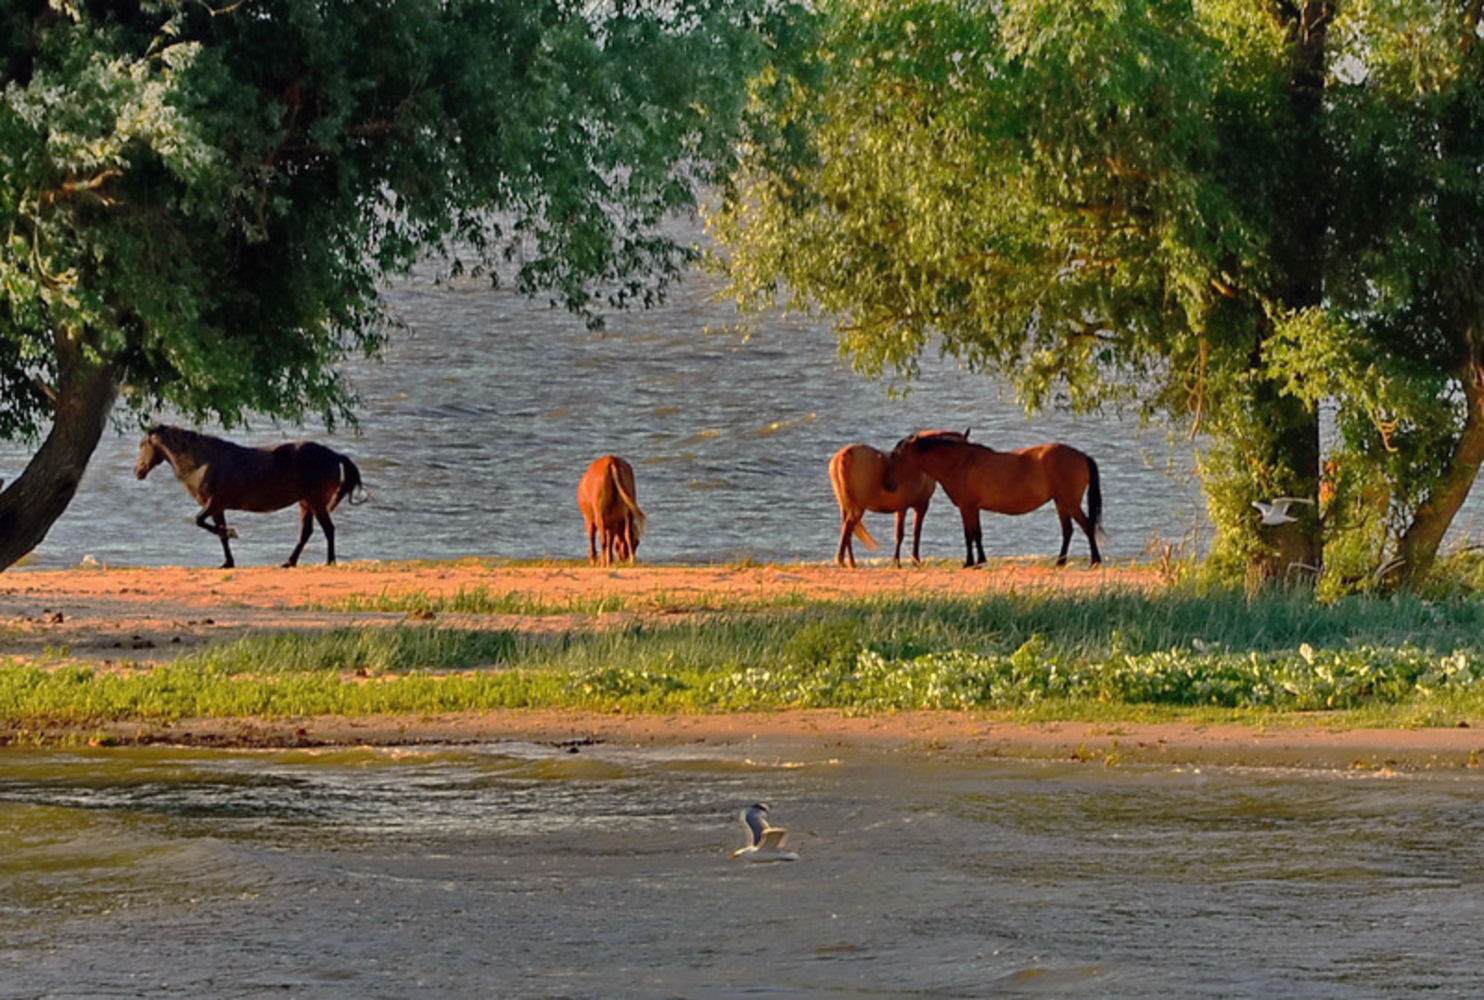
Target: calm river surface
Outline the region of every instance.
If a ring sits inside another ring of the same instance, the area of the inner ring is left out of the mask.
[[[1484,915],[1484,779],[1475,771],[1394,775],[1020,762],[811,750],[752,760],[745,749],[565,748],[517,743],[441,749],[230,753],[154,749],[0,754],[0,995],[7,997],[241,996],[662,997],[949,996],[1285,997],[1478,996],[1484,989],[1477,930]],[[743,836],[735,811],[765,799],[803,857],[796,864],[750,865],[727,857]]]
[[[1203,522],[1188,446],[1172,452],[1163,430],[1105,419],[1028,418],[988,380],[930,358],[915,392],[901,400],[851,371],[838,357],[832,332],[773,315],[760,318],[750,340],[737,331],[733,307],[714,298],[715,283],[700,275],[686,279],[661,310],[611,315],[607,333],[595,335],[571,316],[479,282],[436,285],[430,272],[397,284],[388,299],[407,328],[397,334],[383,364],[353,363],[348,371],[362,398],[360,435],[344,431],[325,439],[357,460],[372,494],[372,502],[336,513],[341,559],[453,558],[470,555],[528,559],[585,557],[586,545],[574,489],[590,460],[615,452],[632,461],[650,528],[640,559],[674,562],[825,560],[833,557],[839,520],[827,475],[828,459],[840,446],[860,440],[885,449],[916,428],[971,426],[973,438],[1007,449],[1060,439],[1089,452],[1101,465],[1111,557],[1136,557],[1154,535],[1177,544]],[[74,566],[89,555],[109,565],[218,565],[222,555],[215,539],[192,524],[197,508],[163,466],[141,484],[131,474],[139,435],[132,427],[123,437],[108,432],[71,507],[33,557],[35,565]],[[993,556],[1054,554],[1060,538],[1054,511],[1048,508],[1020,518],[988,517],[985,548]],[[280,563],[296,539],[296,513],[228,515],[241,538],[233,544],[239,563]],[[962,537],[957,514],[940,493],[926,522],[925,556],[962,558]],[[267,443],[324,433],[266,424],[230,435],[243,443]],[[0,444],[0,478],[12,479],[28,454],[21,448]],[[891,539],[891,517],[875,514],[866,521],[878,539]],[[323,541],[315,539],[304,558],[323,559]],[[1078,534],[1071,555],[1086,559],[1086,541]]]

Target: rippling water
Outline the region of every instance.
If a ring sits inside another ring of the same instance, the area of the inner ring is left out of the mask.
[[[408,329],[396,336],[383,364],[353,363],[348,370],[363,399],[361,436],[342,432],[328,440],[358,461],[373,502],[338,512],[337,554],[344,559],[444,558],[472,555],[518,558],[581,558],[587,549],[574,489],[586,464],[603,453],[619,452],[636,466],[640,502],[651,520],[641,559],[695,563],[750,557],[783,561],[832,559],[839,520],[826,472],[830,454],[858,440],[885,448],[916,428],[970,426],[974,438],[1004,449],[1060,439],[1085,450],[1100,462],[1111,557],[1137,556],[1154,535],[1176,543],[1200,526],[1202,506],[1190,476],[1190,449],[1171,451],[1163,432],[1105,418],[1076,420],[1051,414],[1031,421],[987,379],[930,359],[914,392],[903,400],[850,371],[838,357],[832,333],[776,315],[761,317],[750,339],[736,329],[733,307],[712,298],[716,286],[704,276],[689,277],[661,310],[613,315],[607,334],[595,334],[566,314],[480,283],[438,285],[428,273],[397,285],[388,298]],[[140,484],[131,474],[139,435],[106,436],[69,511],[34,555],[40,565],[74,565],[89,555],[108,564],[217,565],[220,545],[192,523],[197,508],[164,467]],[[1061,538],[1050,507],[1020,518],[986,516],[986,548],[992,556],[1054,554]],[[228,515],[241,537],[232,545],[242,563],[279,563],[296,539],[296,513],[284,513]],[[924,555],[961,558],[958,515],[940,493],[926,522]],[[316,433],[267,426],[232,435],[245,443],[267,443]],[[26,452],[0,445],[0,479],[15,476]],[[875,514],[866,521],[878,538],[891,539],[891,518]],[[1071,555],[1086,559],[1086,542],[1078,533]],[[324,558],[318,538],[306,552],[306,561]]]
[[[815,749],[753,761],[743,751],[503,744],[466,748],[249,753],[137,750],[0,753],[0,995],[9,997],[184,996],[449,996],[468,997],[1037,995],[1215,997],[1477,996],[1484,984],[1474,933],[1484,910],[1484,780],[1471,771],[1398,775],[1018,762],[857,753],[836,760]],[[803,856],[797,864],[749,865],[727,857],[742,838],[735,811],[763,798]]]

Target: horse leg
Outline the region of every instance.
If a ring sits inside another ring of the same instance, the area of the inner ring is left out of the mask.
[[[1069,547],[1072,534],[1072,519],[1070,515],[1059,507],[1058,512],[1062,535],[1061,549],[1055,564],[1058,568],[1066,564]]]
[[[980,522],[980,513],[978,507],[961,507],[960,510],[966,545],[966,557],[965,568],[969,568],[986,561],[982,544],[982,528]],[[978,561],[975,560],[975,545],[977,541],[979,552]]]
[[[622,533],[618,541],[618,557],[620,561],[632,563],[634,561],[635,547],[632,517],[625,516]]]
[[[1073,508],[1071,516],[1083,530],[1088,539],[1090,547],[1090,566],[1098,566],[1102,560],[1096,537],[1098,532],[1088,516],[1084,515],[1080,508]],[[1070,535],[1070,526],[1066,530]],[[1064,542],[1064,555],[1066,546]]]
[[[335,530],[327,509],[320,511],[316,511],[315,516],[326,538],[327,546],[327,556],[326,565],[333,565],[335,561]]]
[[[287,568],[296,566],[300,555],[312,534],[313,526],[313,514],[309,504],[301,502],[300,525],[300,534],[297,544],[286,562],[282,565]]]
[[[926,506],[914,509],[914,516],[912,550],[912,558],[914,565],[921,565],[920,552],[920,541]]]
[[[900,556],[904,534],[906,515],[906,509],[895,511],[895,546],[893,560],[893,566],[900,569]]]
[[[208,508],[202,510],[196,519],[197,525],[203,529],[217,535],[221,541],[225,558],[221,568],[225,569],[234,567],[235,563],[230,549],[228,540],[234,533],[227,528],[223,512]],[[209,517],[214,522],[211,526],[205,522]]]
[[[856,564],[853,554],[852,536],[859,518],[848,513],[842,512],[842,531],[835,559],[837,565],[855,568]]]

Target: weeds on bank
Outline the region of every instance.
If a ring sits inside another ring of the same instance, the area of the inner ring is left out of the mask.
[[[419,616],[443,614],[499,614],[533,616],[565,614],[586,615],[663,610],[710,611],[805,607],[815,602],[799,591],[788,591],[763,595],[670,594],[665,592],[624,595],[573,596],[562,599],[546,599],[518,590],[492,593],[485,586],[460,588],[453,594],[439,594],[421,590],[383,590],[378,596],[353,595],[330,602],[310,605],[310,609],[343,612],[399,612]]]
[[[1270,594],[1252,601],[1236,593],[1179,591],[1156,594],[1108,592],[1091,595],[996,595],[981,599],[886,599],[716,615],[702,620],[555,635],[415,626],[253,637],[199,651],[170,664],[133,672],[96,671],[86,666],[0,664],[0,722],[11,729],[194,717],[413,714],[519,707],[559,707],[632,712],[693,712],[819,708],[864,712],[924,708],[1004,710],[1022,717],[1109,720],[1260,718],[1291,712],[1350,713],[1346,719],[1386,725],[1447,725],[1484,715],[1484,601],[1358,598],[1322,605],[1303,595]]]

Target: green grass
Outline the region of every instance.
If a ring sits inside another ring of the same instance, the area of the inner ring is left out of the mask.
[[[631,712],[703,712],[817,708],[869,713],[919,708],[986,709],[1033,720],[1271,720],[1296,712],[1318,712],[1378,726],[1435,726],[1484,717],[1484,603],[1477,599],[1353,598],[1327,605],[1284,592],[1249,601],[1235,592],[1115,593],[1084,596],[1005,595],[982,599],[894,599],[722,613],[708,619],[550,636],[423,625],[260,636],[212,646],[165,666],[114,672],[64,661],[52,666],[0,661],[0,723],[13,730],[200,717],[423,714],[505,708],[568,708]],[[442,610],[503,604],[503,598],[457,596]]]
[[[1477,599],[1357,598],[1324,605],[1298,594],[1274,594],[1250,601],[1236,593],[1179,591],[1160,594],[1004,595],[980,599],[893,599],[722,612],[706,619],[549,635],[420,625],[253,637],[204,649],[169,664],[129,672],[68,663],[47,666],[0,661],[0,723],[13,730],[200,717],[414,714],[527,707],[686,713],[824,708],[860,713],[922,708],[991,710],[1026,719],[1273,721],[1289,713],[1312,713],[1372,725],[1449,725],[1484,718],[1484,603]],[[481,607],[503,601],[476,594],[465,603]]]

